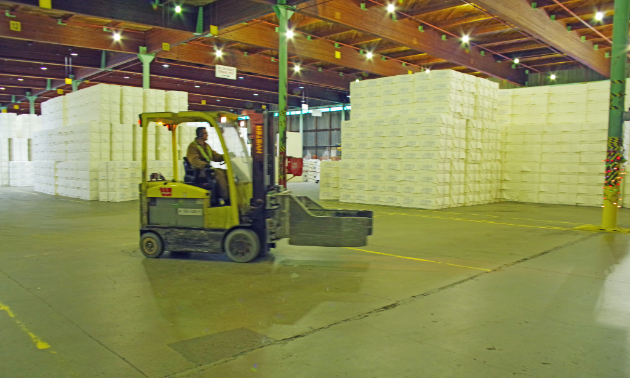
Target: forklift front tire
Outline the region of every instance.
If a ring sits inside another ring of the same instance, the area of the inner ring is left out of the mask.
[[[224,244],[224,250],[230,259],[235,262],[244,263],[250,262],[259,256],[261,249],[260,242],[257,234],[252,230],[244,228],[237,228],[230,232],[225,239]]]
[[[153,232],[145,232],[141,237],[140,245],[140,249],[143,255],[148,258],[157,258],[161,257],[164,252],[164,245],[159,235]]]

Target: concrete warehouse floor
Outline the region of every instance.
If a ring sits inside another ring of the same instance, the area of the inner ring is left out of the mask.
[[[630,235],[581,232],[571,229],[582,224],[600,222],[601,208],[504,203],[436,211],[341,204],[346,208],[359,207],[375,209],[375,233],[368,246],[360,249],[295,247],[283,243],[267,257],[249,264],[230,263],[224,255],[175,255],[156,260],[144,259],[138,249],[138,202],[112,203],[86,202],[36,193],[26,188],[0,188],[0,376],[9,378],[60,377],[362,377],[630,377],[629,340],[630,320]],[[316,185],[297,182],[291,186],[298,193],[318,192]],[[619,218],[624,226],[630,226],[630,211],[623,209]]]

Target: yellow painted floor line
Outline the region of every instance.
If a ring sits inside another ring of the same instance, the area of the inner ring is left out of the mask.
[[[520,218],[512,218],[510,219],[519,220],[525,220],[541,222],[557,223],[570,224],[584,224],[582,223],[574,222],[556,221],[542,220],[538,219]]]
[[[0,303],[0,311],[5,311],[14,321],[22,331],[28,335],[31,339],[37,348],[38,349],[42,350],[51,348],[51,346],[40,338],[35,335],[20,321],[16,317],[9,307]]]
[[[461,221],[492,224],[531,228],[545,229],[562,230],[571,231],[575,231],[574,228],[561,227],[549,226],[541,226],[531,225],[517,224],[502,222],[486,220],[480,220],[468,219],[452,217],[445,216],[443,217],[431,215],[414,214],[400,213],[385,213],[391,215],[397,215],[418,217],[438,219],[449,220]]]
[[[489,272],[493,270],[474,267],[460,265],[448,263],[437,261],[422,259],[396,255],[379,252],[372,251],[361,249],[356,248],[346,247],[346,249],[354,250],[369,253],[382,255],[386,256],[399,258],[412,260],[432,263],[443,264],[451,266],[485,271]]]
[[[19,190],[14,190],[17,192],[26,193],[26,194],[39,195],[36,193],[30,192]]]

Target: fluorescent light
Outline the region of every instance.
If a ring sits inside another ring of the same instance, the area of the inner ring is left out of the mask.
[[[367,59],[371,59],[373,57],[373,53],[368,51],[366,54]]]
[[[258,94],[256,93],[252,94],[255,96],[258,96]]]
[[[19,78],[16,80],[20,81],[24,81],[24,79],[23,78]]]
[[[292,39],[294,36],[294,31],[289,29],[286,34],[287,38]]]
[[[470,41],[470,37],[468,35],[464,35],[462,38],[463,43],[468,43]]]
[[[299,65],[294,65],[294,68],[295,72],[299,72],[300,70],[301,69]]]
[[[220,57],[218,58],[222,57],[223,53],[222,50],[218,49],[215,52],[216,57]]]
[[[221,117],[220,120],[221,123],[226,123],[227,121],[227,117]]]
[[[163,64],[164,69],[165,68],[169,68],[169,65],[167,64]]]
[[[42,70],[47,70],[47,67],[41,67]]]
[[[74,56],[78,56],[78,53],[72,53],[69,55]]]
[[[551,80],[555,80],[556,79],[556,75],[554,74],[553,73],[550,77]]]
[[[200,86],[199,85],[195,85],[195,88],[200,88]]]
[[[119,33],[114,32],[113,34],[112,32],[112,36],[115,41],[120,41],[121,39],[121,34]]]
[[[0,87],[0,90],[5,90],[5,87]]]
[[[430,73],[431,71],[431,70],[427,68],[425,71],[426,73]]]
[[[387,10],[389,13],[393,13],[395,10],[395,5],[394,3],[390,3],[389,5],[388,3]]]
[[[244,77],[240,76],[239,79],[244,79]]]
[[[300,86],[299,89],[304,89],[304,87],[302,86]]]
[[[175,8],[175,12],[177,13],[181,13],[182,9],[181,6],[177,5]]]
[[[595,19],[599,21],[602,21],[604,17],[604,16],[603,12],[597,12],[595,16]]]
[[[519,64],[520,63],[520,59],[519,58],[516,58],[515,60],[514,58],[514,62],[515,64]]]
[[[218,99],[217,98],[217,102],[220,102],[222,100]]]
[[[128,76],[123,77],[126,79],[127,79],[131,78]]]

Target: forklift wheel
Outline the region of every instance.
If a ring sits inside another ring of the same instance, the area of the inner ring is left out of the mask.
[[[229,258],[233,261],[241,263],[246,263],[255,259],[260,253],[261,248],[259,239],[256,233],[250,229],[238,228],[230,232],[225,239],[224,244],[224,249]]]
[[[162,241],[160,237],[156,233],[152,232],[147,232],[142,235],[140,243],[140,249],[143,255],[148,258],[159,258],[164,252],[164,246]]]

